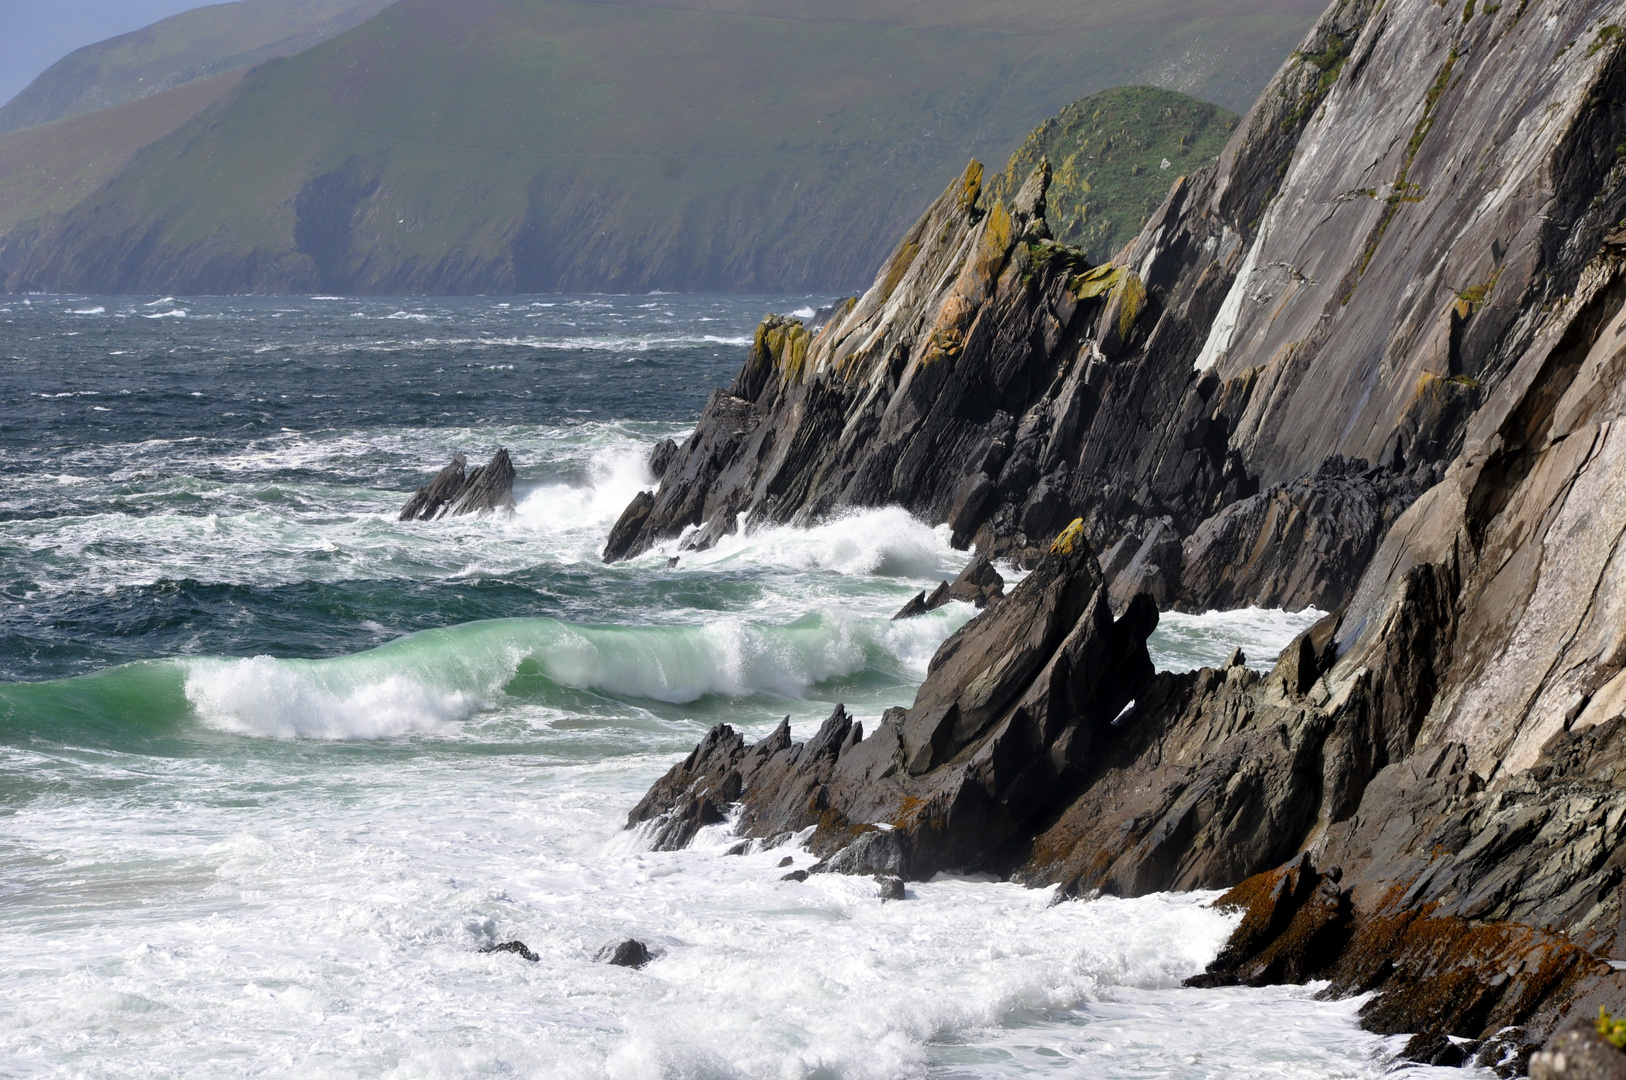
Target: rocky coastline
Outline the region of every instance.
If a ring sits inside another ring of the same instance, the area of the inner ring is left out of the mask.
[[[604,558],[707,545],[747,523],[813,523],[849,508],[893,503],[952,529],[955,543],[1032,571],[941,647],[911,709],[890,711],[869,734],[839,707],[810,742],[795,745],[786,726],[754,746],[720,726],[648,793],[628,821],[673,848],[735,807],[741,836],[771,838],[806,830],[822,870],[922,879],[942,870],[993,872],[1067,897],[1220,888],[1244,919],[1204,984],[1329,981],[1328,994],[1376,993],[1361,1010],[1372,1031],[1411,1035],[1410,1057],[1519,1073],[1566,1018],[1624,1006],[1626,723],[1626,170],[1626,3],[1531,1],[1474,9],[1422,0],[1336,0],[1241,123],[1215,167],[1179,180],[1138,238],[1102,266],[1049,239],[1043,161],[1007,205],[985,198],[975,162],[905,237],[868,292],[838,308],[817,333],[779,316],[764,321],[739,376],[612,530]],[[1144,644],[1161,611],[1256,605],[1334,611],[1290,646],[1267,675],[1240,661],[1187,674],[1155,673]]]

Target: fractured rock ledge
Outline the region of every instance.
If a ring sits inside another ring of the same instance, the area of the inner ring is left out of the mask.
[[[657,848],[682,847],[703,824],[723,822],[723,807],[742,803],[737,828],[742,836],[771,837],[816,826],[809,846],[834,870],[922,879],[942,869],[989,866],[1032,831],[1035,822],[1066,790],[1097,738],[1153,675],[1144,640],[1156,626],[1155,607],[1139,602],[1116,622],[1111,618],[1103,580],[1093,554],[1081,543],[1073,553],[1050,553],[1010,596],[962,628],[939,649],[912,708],[890,710],[870,736],[839,706],[809,743],[792,742],[788,722],[752,746],[725,724],[712,729],[694,752],[659,781],[629,815],[629,827],[647,823]]]
[[[425,486],[419,489],[405,505],[399,515],[401,521],[428,521],[443,517],[510,511],[515,507],[512,490],[516,474],[507,449],[498,449],[488,464],[466,473],[466,458],[460,453]]]
[[[1625,1011],[1626,855],[1626,228],[1626,175],[1618,150],[1626,112],[1626,1],[1572,0],[1442,7],[1431,0],[1336,0],[1241,125],[1215,167],[1179,181],[1134,243],[1102,267],[1046,239],[1043,165],[1009,207],[984,203],[974,166],[933,205],[863,297],[838,309],[820,332],[769,319],[731,391],[719,391],[653,493],[629,506],[604,554],[613,561],[680,535],[702,547],[739,523],[812,522],[845,507],[896,502],[987,556],[1012,557],[1034,573],[944,643],[911,709],[890,711],[868,738],[841,708],[805,746],[784,727],[754,747],[721,727],[652,790],[631,818],[669,847],[737,807],[745,836],[808,829],[824,869],[921,877],[942,869],[983,870],[1072,897],[1220,887],[1245,918],[1206,982],[1329,981],[1328,994],[1372,993],[1361,1018],[1373,1030],[1414,1035],[1408,1054],[1442,1064],[1476,1060],[1510,1074],[1569,1017]],[[1144,646],[1159,609],[1254,604],[1335,611],[1290,645],[1267,675],[1236,663],[1184,674],[1153,673]]]

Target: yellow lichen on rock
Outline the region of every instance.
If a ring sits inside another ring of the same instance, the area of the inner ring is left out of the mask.
[[[969,163],[962,177],[959,205],[964,209],[969,209],[975,206],[980,198],[984,168],[979,161],[972,159]]]
[[[1108,263],[1096,267],[1076,276],[1070,281],[1069,285],[1076,299],[1085,300],[1108,294],[1122,281],[1125,271]]]
[[[920,244],[916,241],[910,241],[902,247],[889,266],[882,285],[881,293],[883,301],[890,298],[920,252]]]
[[[1056,538],[1049,551],[1054,554],[1069,555],[1073,554],[1075,547],[1083,537],[1084,525],[1082,518],[1075,518]]]
[[[809,348],[813,339],[800,321],[771,317],[757,327],[752,348],[760,363],[766,360],[780,375],[781,379],[794,384],[803,380]]]
[[[1144,285],[1135,273],[1129,272],[1124,275],[1121,286],[1121,303],[1118,314],[1117,328],[1120,339],[1127,341],[1143,306],[1146,296]]]
[[[978,246],[976,262],[978,271],[991,281],[1003,264],[1012,244],[1012,220],[1002,204],[996,204],[989,214],[986,226]]]

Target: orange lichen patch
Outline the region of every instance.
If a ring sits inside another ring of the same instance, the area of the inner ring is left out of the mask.
[[[1334,983],[1355,991],[1381,987],[1385,992],[1362,1010],[1369,1027],[1382,1032],[1436,1030],[1475,1038],[1488,1034],[1505,1025],[1523,1023],[1543,1005],[1562,1000],[1584,977],[1607,974],[1607,964],[1559,936],[1521,923],[1477,922],[1442,913],[1436,903],[1403,908],[1404,885],[1391,889],[1375,912],[1359,919],[1356,934],[1338,964]]]
[[[813,848],[821,852],[833,852],[850,844],[865,832],[875,831],[874,826],[864,823],[854,823],[842,813],[832,808],[818,809]]]
[[[1243,918],[1203,981],[1212,984],[1235,980],[1253,985],[1327,977],[1335,995],[1382,992],[1362,1008],[1363,1026],[1383,1034],[1431,1032],[1479,1039],[1505,1026],[1527,1024],[1546,1011],[1557,1010],[1591,979],[1608,976],[1608,964],[1558,935],[1522,923],[1474,921],[1443,912],[1438,903],[1407,903],[1411,881],[1394,884],[1373,905],[1353,908],[1350,895],[1316,872],[1305,856],[1284,867],[1251,877],[1222,896],[1215,906],[1243,912]]]

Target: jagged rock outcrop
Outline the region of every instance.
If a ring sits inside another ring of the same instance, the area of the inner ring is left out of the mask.
[[[488,464],[466,473],[466,458],[460,453],[455,455],[451,463],[440,471],[430,483],[417,491],[400,512],[399,520],[432,520],[442,517],[513,510],[515,504],[511,490],[517,474],[506,449],[499,449]]]
[[[1087,578],[1094,623],[1132,642],[1154,606],[1317,605],[1336,612],[1295,641],[1266,675],[1234,662],[1221,670],[1151,675],[1133,648],[1091,653],[1094,674],[1057,699],[1052,664],[1082,662],[1050,632],[1075,601],[1026,582],[950,639],[907,716],[887,718],[886,769],[837,780],[756,773],[732,795],[745,809],[839,791],[840,818],[812,823],[829,868],[917,873],[946,866],[997,872],[1071,896],[1224,886],[1245,919],[1207,981],[1329,980],[1328,994],[1376,993],[1361,1012],[1373,1030],[1413,1034],[1412,1055],[1515,1070],[1564,1018],[1626,1003],[1620,952],[1626,665],[1626,230],[1614,231],[1626,211],[1626,1],[1604,0],[1442,7],[1430,0],[1339,0],[1247,117],[1213,171],[1181,180],[1134,244],[1101,268],[1045,241],[1042,168],[1008,210],[970,198],[974,170],[907,239],[875,288],[811,340],[790,323],[768,326],[733,394],[721,395],[613,557],[634,553],[691,525],[704,544],[721,522],[811,520],[839,506],[896,500],[988,553],[1039,562],[1033,578],[1058,580],[1041,540],[1075,517],[1066,535],[1107,554]],[[954,808],[922,830],[894,794],[909,784]],[[980,728],[989,710],[1042,700],[1045,725]],[[958,787],[970,766],[987,761],[997,780]],[[971,688],[996,686],[1005,705],[984,707]],[[793,760],[787,729],[774,757]]]
[[[815,826],[810,846],[834,870],[925,878],[940,869],[988,865],[1024,836],[1067,788],[1097,739],[1153,675],[1144,641],[1156,625],[1156,609],[1143,601],[1113,621],[1096,558],[1083,542],[1051,552],[1012,594],[956,633],[940,649],[911,709],[890,711],[868,737],[840,706],[805,745],[792,742],[788,722],[753,746],[724,724],[713,729],[689,757],[672,769],[629,814],[629,826],[646,823],[657,848],[682,847],[703,824],[723,822],[722,808],[738,801],[743,806],[736,827],[743,836],[772,837]]]
[[[893,617],[894,621],[917,616],[936,609],[953,600],[974,604],[979,609],[1003,597],[1004,580],[987,556],[979,554],[970,561],[953,582],[942,582],[928,595],[924,590],[909,601]]]
[[[1195,612],[1251,606],[1297,609],[1307,606],[1328,610],[1336,608],[1350,595],[1380,542],[1399,515],[1444,472],[1442,468],[1398,475],[1335,455],[1323,462],[1314,473],[1237,501],[1204,522],[1173,552],[1175,587],[1163,586],[1161,578],[1145,584],[1131,573],[1117,589],[1150,588],[1159,599],[1177,600],[1180,609]]]

